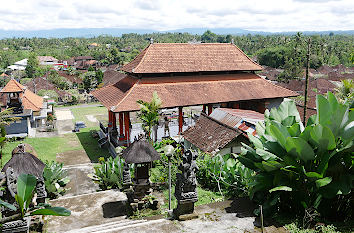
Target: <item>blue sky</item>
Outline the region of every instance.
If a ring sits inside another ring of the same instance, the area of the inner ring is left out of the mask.
[[[77,0],[73,1],[65,0],[1,0],[0,16],[0,29],[11,30],[34,30],[64,28],[128,28],[162,30],[170,30],[182,28],[237,28],[275,32],[280,31],[301,31],[312,30],[316,31],[327,30],[354,30],[354,0],[334,0],[330,1],[320,0],[204,0],[127,0],[123,1],[105,0]]]

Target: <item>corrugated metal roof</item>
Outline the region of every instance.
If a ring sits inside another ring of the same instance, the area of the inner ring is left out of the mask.
[[[246,133],[251,133],[252,135],[256,135],[256,132],[255,127],[256,123],[260,121],[264,121],[264,115],[260,113],[250,110],[237,109],[221,108],[216,108],[209,116],[212,118],[220,122],[233,128],[239,129]]]

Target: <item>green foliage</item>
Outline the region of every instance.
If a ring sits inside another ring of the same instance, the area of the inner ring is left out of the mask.
[[[31,53],[28,59],[26,69],[25,69],[27,77],[30,78],[35,78],[36,72],[36,71],[39,67],[38,61],[37,57],[35,53]]]
[[[209,43],[213,43],[217,42],[217,35],[209,30],[206,31],[206,33],[205,31],[201,37],[201,40],[204,42]]]
[[[284,100],[278,109],[266,110],[264,124],[259,123],[256,127],[259,138],[248,135],[253,147],[243,144],[242,154],[238,159],[243,164],[256,172],[249,194],[251,198],[263,205],[266,214],[281,210],[304,215],[304,213],[317,212],[324,216],[330,216],[345,219],[351,218],[351,200],[350,195],[354,182],[353,167],[354,112],[349,110],[348,105],[339,103],[333,94],[329,92],[327,97],[317,95],[317,115],[311,116],[305,127],[301,121],[295,103],[291,100]]]
[[[121,189],[122,187],[122,176],[123,166],[124,160],[118,157],[114,158],[110,157],[106,160],[102,157],[99,160],[99,164],[95,165],[94,168],[94,174],[91,174],[90,177],[95,183],[99,184],[99,186],[102,190],[117,189]]]
[[[47,75],[47,79],[51,82],[58,88],[62,90],[67,90],[71,88],[72,87],[72,83],[66,79],[66,78],[59,75],[57,71],[52,70],[48,76]]]
[[[343,80],[339,83],[335,84],[337,85],[336,91],[336,95],[339,100],[344,103],[346,102],[350,104],[348,105],[353,105],[354,101],[354,81],[351,79],[347,79],[349,80]]]
[[[0,200],[0,206],[3,206],[14,211],[15,211],[18,209],[13,205],[4,201]]]
[[[176,180],[176,173],[178,173],[179,172],[178,167],[180,164],[182,160],[181,158],[182,154],[182,149],[181,145],[176,143],[173,139],[165,139],[160,142],[157,142],[153,144],[154,148],[160,153],[161,159],[156,161],[154,161],[154,166],[151,170],[151,181],[154,182],[163,182],[168,183],[168,157],[165,155],[164,150],[165,146],[170,145],[174,146],[174,153],[172,157],[171,158],[171,181],[172,185],[175,184]]]
[[[63,207],[51,207],[50,205],[46,204],[38,206],[31,207],[30,205],[32,202],[34,191],[37,181],[35,176],[28,174],[21,174],[17,180],[17,193],[15,197],[17,203],[18,203],[22,217],[29,215],[45,215],[66,216],[70,216],[71,212]]]
[[[279,47],[274,47],[262,49],[263,50],[258,51],[257,56],[259,63],[259,64],[269,66],[275,68],[279,68],[284,67],[286,60],[286,58],[290,52],[290,48],[283,46],[277,46]]]
[[[296,223],[292,223],[284,226],[284,228],[290,232],[291,233],[339,233],[339,231],[337,231],[336,227],[335,227],[332,225],[324,226],[326,225],[320,225],[315,227],[315,229],[303,229],[299,227],[298,227]]]
[[[247,194],[250,183],[254,174],[252,170],[247,168],[237,160],[235,160],[234,155],[227,154],[222,156],[223,155],[218,154],[212,157],[212,156],[208,154],[200,153],[197,159],[197,162],[199,169],[197,173],[197,180],[201,187],[206,188],[213,191],[219,191],[223,196],[223,192],[229,196],[238,196],[242,195]]]
[[[142,122],[142,126],[145,133],[150,137],[151,131],[153,126],[157,124],[158,124],[159,118],[159,110],[162,104],[162,102],[158,95],[156,91],[155,91],[150,102],[146,102],[141,100],[138,100],[137,102],[140,108],[140,112],[138,112],[137,116]]]
[[[98,69],[95,73],[96,81],[99,86],[100,82],[101,84],[103,80],[103,75],[104,77],[102,70]]]
[[[54,199],[65,193],[68,190],[64,188],[68,182],[69,183],[70,179],[68,178],[67,173],[63,168],[63,163],[59,163],[54,161],[48,162],[47,160],[43,173],[43,175],[45,183],[45,187],[49,198]]]
[[[40,96],[47,96],[51,98],[49,99],[55,99],[53,100],[58,101],[59,95],[53,90],[49,90],[41,89],[37,91],[37,94]]]

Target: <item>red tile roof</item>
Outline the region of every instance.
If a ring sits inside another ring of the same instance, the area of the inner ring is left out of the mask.
[[[0,93],[19,92],[20,92],[20,97],[22,101],[23,108],[26,109],[31,109],[34,111],[40,111],[40,110],[43,106],[43,98],[35,94],[24,86],[13,79],[11,79],[7,84],[0,92]]]
[[[5,93],[18,92],[22,92],[25,88],[25,87],[14,79],[11,79],[6,85],[0,92],[1,93]]]
[[[249,71],[262,70],[262,67],[254,62],[241,51],[238,47],[233,44],[225,43],[203,43],[199,44],[177,43],[153,43],[146,48],[132,61],[122,67],[122,70],[129,73],[163,73],[186,72],[217,71]]]
[[[255,74],[249,73],[240,73],[236,74],[230,74],[186,76],[175,76],[155,77],[139,79],[131,76],[127,76],[115,84],[104,87],[97,90],[91,93],[104,105],[115,112],[134,111],[140,110],[136,101],[140,99],[144,101],[150,101],[154,91],[156,91],[161,99],[163,108],[167,108],[181,106],[191,106],[212,103],[218,103],[234,101],[249,100],[266,99],[296,96],[299,94],[289,90],[275,85],[261,78]]]
[[[43,108],[43,98],[35,94],[28,89],[26,89],[22,97],[22,104],[24,109],[31,109],[34,111],[40,111],[41,108]]]
[[[49,81],[43,77],[39,77],[35,78],[26,84],[27,88],[33,92],[38,91],[42,89],[47,90],[51,90],[55,91],[58,95],[59,97],[63,98],[67,96],[71,96],[72,95],[67,92],[62,90],[60,90],[53,84]]]
[[[188,129],[182,133],[184,138],[203,151],[210,153],[218,149],[222,149],[224,147],[232,141],[242,133],[240,130],[230,127],[202,113],[196,124]]]
[[[112,70],[107,70],[102,74],[104,74],[103,79],[104,86],[106,86],[111,84],[115,84],[116,83],[127,76],[127,74],[118,71]]]

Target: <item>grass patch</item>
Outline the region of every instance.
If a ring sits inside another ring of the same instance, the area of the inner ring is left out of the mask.
[[[99,147],[97,139],[93,138],[91,135],[90,129],[91,130],[94,128],[83,128],[85,129],[80,129],[80,132],[76,133],[77,139],[79,140],[82,147],[85,151],[88,157],[90,158],[91,162],[98,162],[98,158],[101,157],[107,158],[111,156],[107,148],[101,148]]]
[[[20,143],[25,143],[29,144],[33,147],[37,154],[39,159],[43,161],[55,161],[57,153],[82,149],[81,145],[73,146],[67,142],[74,140],[78,140],[75,134],[66,134],[61,136],[44,138],[25,138],[24,140],[20,140],[12,142],[7,142],[3,149],[3,166],[11,157],[12,150]]]
[[[72,113],[74,116],[73,122],[75,123],[77,121],[81,121],[85,122],[86,126],[89,128],[94,127],[98,127],[98,123],[96,122],[89,121],[86,116],[89,115],[93,115],[98,120],[107,120],[108,118],[108,112],[106,107],[100,106],[89,106],[91,107],[74,108],[70,109]]]
[[[203,189],[202,188],[198,186],[197,189],[198,196],[198,200],[195,204],[195,206],[197,206],[211,203],[219,201],[222,201],[222,196],[218,193]],[[171,194],[171,208],[173,209],[177,207],[177,201],[174,195],[175,187],[172,187]],[[168,189],[166,189],[162,191],[166,200],[163,206],[162,205],[162,209],[168,209]]]
[[[2,165],[4,165],[11,157],[12,150],[20,143],[25,143],[29,144],[33,147],[37,154],[39,159],[43,161],[55,161],[57,154],[69,151],[85,150],[86,154],[90,158],[91,162],[97,162],[99,157],[108,158],[110,155],[107,148],[100,148],[96,139],[92,137],[90,132],[91,128],[80,129],[80,132],[76,133],[70,133],[55,137],[41,138],[26,138],[22,140],[11,142],[6,143],[3,149],[3,160]]]

